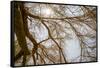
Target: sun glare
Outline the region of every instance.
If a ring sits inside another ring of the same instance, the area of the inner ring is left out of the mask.
[[[42,14],[47,17],[51,17],[49,16],[53,15],[53,13],[52,9],[48,8],[44,8],[42,11]]]

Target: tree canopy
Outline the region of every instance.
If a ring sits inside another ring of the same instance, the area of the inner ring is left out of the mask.
[[[97,8],[96,6],[78,5],[71,5],[57,4],[39,3],[32,3],[18,2],[14,2],[14,34],[15,40],[14,38],[15,53],[14,57],[15,66],[35,65],[50,64],[67,63],[80,62],[84,62],[97,61],[97,55],[96,53],[97,49],[96,38],[97,26],[97,21],[96,17],[97,13]]]

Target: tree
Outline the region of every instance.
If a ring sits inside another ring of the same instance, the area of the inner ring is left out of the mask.
[[[18,42],[16,43],[15,44],[15,61],[15,66],[18,62],[19,63],[24,66],[27,65],[33,65],[50,64],[64,63],[81,62],[95,61],[97,60],[96,55],[96,30],[97,32],[96,25],[96,7],[90,6],[81,6],[63,5],[46,4],[32,3],[26,3],[20,2],[22,3],[16,2],[15,3],[14,7],[15,7],[14,11],[15,13],[14,17],[15,35],[15,42]],[[31,56],[33,58],[30,60]],[[28,62],[32,62],[32,64],[30,63]]]

